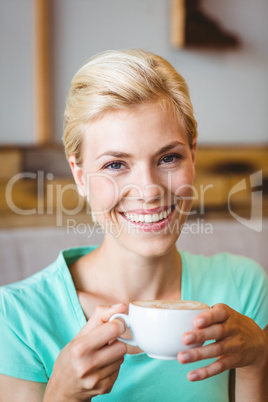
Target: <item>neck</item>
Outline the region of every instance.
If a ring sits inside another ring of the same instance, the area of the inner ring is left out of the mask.
[[[144,257],[136,254],[124,249],[119,249],[111,241],[106,241],[97,249],[94,258],[93,264],[91,263],[92,270],[91,274],[87,276],[89,280],[84,282],[86,287],[88,282],[89,291],[95,294],[103,295],[103,298],[108,298],[117,302],[123,302],[128,303],[133,300],[158,299],[180,299],[181,277],[181,261],[180,256],[175,246],[168,252],[164,255],[153,257]]]

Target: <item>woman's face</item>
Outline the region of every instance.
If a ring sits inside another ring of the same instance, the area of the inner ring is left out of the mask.
[[[194,175],[195,147],[191,150],[185,132],[171,111],[163,111],[155,104],[148,104],[129,110],[115,111],[90,124],[85,134],[83,162],[82,168],[75,166],[74,157],[69,158],[74,177],[80,189],[89,201],[96,220],[104,227],[106,231],[118,245],[141,255],[148,256],[163,255],[174,246],[180,232],[181,226],[185,221],[190,210]]]

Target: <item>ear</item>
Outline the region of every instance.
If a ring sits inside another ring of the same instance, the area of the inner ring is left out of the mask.
[[[69,157],[69,162],[72,173],[75,181],[77,185],[78,193],[83,197],[87,196],[86,195],[85,182],[84,178],[83,171],[82,167],[79,167],[76,162],[74,154]]]

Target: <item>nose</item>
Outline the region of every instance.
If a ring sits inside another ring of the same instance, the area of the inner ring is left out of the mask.
[[[144,186],[141,199],[143,200],[147,203],[152,203],[156,200],[161,199],[164,193],[163,189],[160,185],[151,183],[153,184],[148,184]]]
[[[161,184],[161,180],[156,172],[154,172],[152,168],[143,168],[138,174],[138,178],[137,182],[140,188],[139,197],[139,199],[146,202],[147,203],[151,203],[159,199],[160,199],[164,196],[165,192],[164,186]]]

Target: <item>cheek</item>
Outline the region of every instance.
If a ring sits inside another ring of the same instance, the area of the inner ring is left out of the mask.
[[[92,177],[88,186],[87,185],[88,191],[88,197],[92,211],[97,212],[104,212],[104,213],[108,212],[117,204],[119,197],[119,190],[117,185],[113,178],[100,176],[98,177]]]
[[[173,192],[176,196],[183,197],[187,197],[191,196],[194,192],[194,185],[193,187],[194,179],[194,173],[193,169],[188,169],[183,172],[178,173],[173,179],[172,184],[172,194]]]

